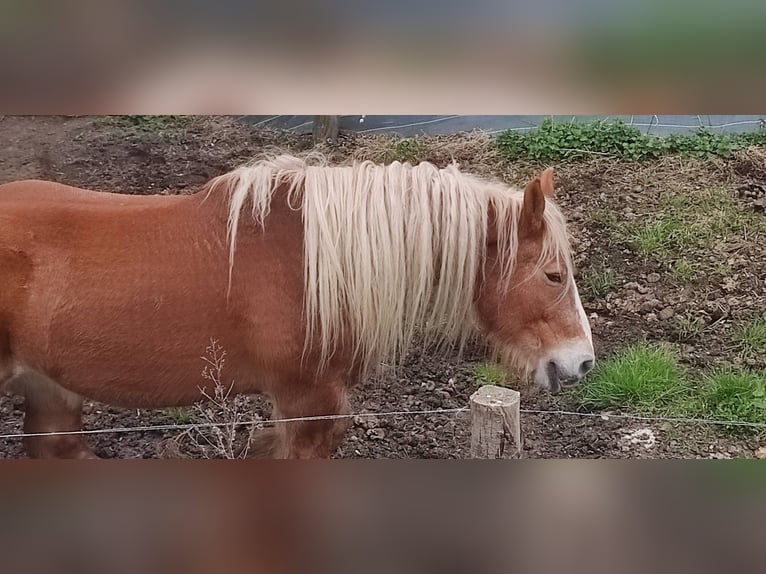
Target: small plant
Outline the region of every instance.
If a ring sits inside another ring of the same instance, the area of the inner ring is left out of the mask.
[[[201,377],[209,383],[205,387],[213,386],[212,397],[206,388],[199,388],[204,399],[194,405],[192,415],[195,426],[185,432],[177,439],[178,444],[188,442],[193,453],[207,459],[217,458],[232,459],[246,458],[250,449],[260,418],[253,413],[245,396],[232,393],[234,382],[227,386],[223,383],[222,375],[225,362],[226,353],[214,339],[207,348],[207,356],[202,358],[205,364]]]
[[[617,280],[617,274],[613,269],[603,264],[590,268],[585,274],[583,281],[583,287],[586,295],[594,299],[602,299],[606,294],[612,290]]]
[[[682,283],[686,283],[692,280],[696,276],[696,272],[692,263],[683,257],[671,264],[671,275],[678,281]]]
[[[684,378],[684,372],[677,356],[669,347],[645,343],[641,343],[624,350],[602,363],[590,377],[589,381],[573,391],[581,405],[588,408],[630,408],[642,413],[665,414],[673,410],[674,403],[688,393]]]
[[[704,331],[707,326],[707,324],[703,318],[699,316],[696,316],[689,312],[676,316],[675,321],[675,327],[679,340],[685,342],[693,339],[700,335]]]
[[[482,385],[492,385],[501,386],[507,381],[507,375],[504,369],[500,365],[493,363],[483,363],[476,366],[474,370],[474,376]]]
[[[737,345],[745,357],[762,357],[766,356],[766,318],[760,317],[740,327],[736,335],[736,339]]]

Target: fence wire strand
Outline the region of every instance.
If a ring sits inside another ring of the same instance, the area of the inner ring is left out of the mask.
[[[206,428],[233,426],[242,427],[258,425],[264,426],[312,421],[369,418],[382,418],[398,416],[439,415],[455,415],[471,411],[468,406],[459,408],[392,411],[388,412],[323,415],[266,420],[257,420],[237,422],[170,424],[166,424],[96,429],[86,429],[71,431],[58,431],[31,433],[12,433],[0,435],[0,440],[50,436],[117,434],[135,432],[181,431]],[[700,424],[722,426],[733,426],[766,429],[766,423],[683,417],[646,416],[621,413],[595,413],[559,410],[535,409],[520,409],[520,413],[525,415],[568,416],[585,418],[616,419],[649,422],[665,422],[675,424]]]

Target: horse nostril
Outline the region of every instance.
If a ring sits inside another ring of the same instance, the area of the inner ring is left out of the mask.
[[[592,370],[594,365],[594,361],[592,360],[586,360],[581,363],[580,370],[580,374],[584,375],[588,373]]]

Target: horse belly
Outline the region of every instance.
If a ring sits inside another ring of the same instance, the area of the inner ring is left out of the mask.
[[[88,398],[115,405],[145,407],[187,404],[201,398],[200,386],[211,385],[203,376],[211,344],[225,352],[221,383],[229,386],[234,379],[238,388],[250,392],[257,390],[257,379],[247,367],[252,362],[245,346],[247,325],[241,319],[236,306],[226,305],[226,281],[201,278],[198,269],[185,258],[175,264],[145,259],[133,265],[112,266],[90,269],[70,265],[67,269],[49,273],[33,285],[21,329],[16,334],[16,349],[22,362],[52,378],[66,388]]]

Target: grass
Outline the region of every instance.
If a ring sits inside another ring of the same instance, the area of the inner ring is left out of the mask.
[[[693,410],[700,416],[720,420],[760,423],[766,423],[766,374],[746,369],[735,369],[728,367],[707,374],[699,394],[696,398],[697,408]]]
[[[591,267],[585,271],[582,283],[582,288],[586,295],[593,299],[600,299],[604,297],[612,290],[616,283],[617,279],[617,273],[610,267],[602,263],[603,264]]]
[[[749,357],[763,356],[766,355],[766,318],[760,317],[749,322],[740,327],[735,335],[735,340],[738,347],[744,356]]]
[[[701,418],[713,420],[753,423],[766,423],[766,372],[728,367],[693,374],[683,367],[678,356],[670,347],[642,342],[625,349],[603,362],[590,377],[589,381],[571,392],[583,408],[628,410],[642,415]],[[752,431],[752,428],[729,425],[728,430]]]
[[[695,265],[685,258],[681,258],[671,264],[670,272],[672,277],[677,281],[681,283],[688,283],[697,276],[697,272],[695,268]]]
[[[711,156],[730,157],[734,152],[750,145],[766,143],[766,129],[746,133],[730,134],[716,133],[703,127],[691,134],[675,134],[664,137],[649,135],[619,120],[610,122],[602,120],[593,122],[559,121],[547,118],[535,129],[523,132],[508,130],[498,135],[497,145],[508,160],[528,159],[544,161],[580,160],[598,156],[635,161],[651,160],[670,155],[680,155],[686,157],[706,158]]]
[[[507,379],[507,375],[504,369],[500,365],[493,363],[481,363],[474,368],[474,377],[483,385],[493,385],[500,386],[504,385]]]
[[[644,413],[665,414],[686,390],[684,383],[684,374],[677,357],[670,348],[661,346],[652,346],[642,343],[627,349],[608,360],[596,370],[587,383],[577,388],[575,393],[582,406],[589,408],[629,408]]]
[[[623,223],[617,223],[611,227],[619,240],[627,243],[647,259],[653,259],[665,266],[674,278],[681,282],[687,282],[706,272],[719,272],[723,270],[719,261],[713,268],[707,269],[702,264],[707,253],[718,243],[744,237],[754,240],[766,230],[763,219],[741,207],[731,193],[721,188],[711,188],[696,192],[668,192],[662,196],[656,217]]]

